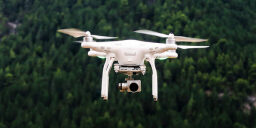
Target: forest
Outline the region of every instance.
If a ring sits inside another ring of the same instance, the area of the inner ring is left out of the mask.
[[[0,0],[0,128],[116,128],[218,128],[256,128],[256,0],[117,0]],[[76,28],[99,35],[118,36],[118,40],[127,39],[135,39],[165,43],[165,39],[133,33],[134,30],[145,29],[156,31],[167,34],[171,32],[177,35],[209,39],[207,42],[197,44],[185,43],[178,43],[185,45],[208,45],[211,47],[204,49],[176,50],[180,57],[176,59],[156,60],[156,67],[158,71],[159,97],[158,102],[153,101],[151,91],[151,80],[152,72],[149,64],[145,62],[147,66],[146,74],[138,77],[142,82],[142,93],[120,93],[116,87],[117,83],[124,81],[125,75],[117,74],[111,69],[110,76],[109,101],[105,101],[100,98],[102,69],[105,60],[95,57],[88,57],[88,49],[81,48],[80,44],[73,42],[79,40],[56,31],[63,28]]]

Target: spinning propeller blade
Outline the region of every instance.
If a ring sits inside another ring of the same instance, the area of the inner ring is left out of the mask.
[[[161,33],[148,30],[137,30],[133,32],[144,34],[156,36],[164,38],[168,38],[169,36],[165,34]]]
[[[103,36],[95,35],[91,35],[93,38],[98,39],[114,39],[118,37],[113,37]]]
[[[207,39],[203,39],[195,38],[180,36],[174,36],[176,42],[200,42],[207,41]],[[134,32],[144,34],[156,36],[163,38],[167,38],[171,36],[166,34],[165,34],[157,32],[156,32],[149,30],[138,30]]]
[[[65,34],[67,34],[76,38],[80,37],[84,37],[88,36],[88,37],[90,36],[96,39],[114,39],[118,37],[99,36],[100,35],[91,35],[89,31],[85,32],[78,29],[70,28],[68,29],[60,29],[57,31]]]
[[[72,28],[68,29],[60,29],[57,31],[65,34],[67,34],[76,38],[88,35],[86,33],[86,32],[76,29]]]
[[[206,39],[195,38],[180,36],[175,36],[175,41],[178,42],[203,42],[208,40]]]
[[[202,48],[208,48],[210,46],[193,46],[181,45],[177,45],[178,48],[185,49],[189,49]]]

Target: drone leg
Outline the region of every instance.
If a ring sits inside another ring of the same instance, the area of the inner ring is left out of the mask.
[[[157,101],[158,99],[158,88],[157,77],[157,73],[155,65],[155,58],[151,58],[150,57],[149,62],[152,68],[152,93],[154,101]]]
[[[107,56],[106,61],[103,68],[102,82],[101,97],[105,100],[109,99],[108,98],[108,94],[109,80],[109,73],[113,63],[115,59],[115,58],[108,57]]]

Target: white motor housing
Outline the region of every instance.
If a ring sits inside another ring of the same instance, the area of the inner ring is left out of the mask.
[[[162,53],[157,54],[155,55],[157,59],[168,58],[177,58],[178,57],[178,53],[177,55],[176,50],[170,50],[166,51]],[[168,37],[166,40],[166,44],[176,44],[175,41],[174,35],[172,33],[169,39]]]

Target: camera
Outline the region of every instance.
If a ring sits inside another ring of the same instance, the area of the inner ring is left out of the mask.
[[[127,82],[125,83],[119,83],[118,86],[119,90],[120,88],[120,92],[125,92],[125,91],[134,93],[139,92],[141,92],[141,81],[139,80],[127,80]]]

